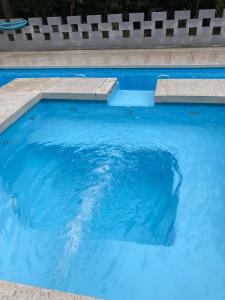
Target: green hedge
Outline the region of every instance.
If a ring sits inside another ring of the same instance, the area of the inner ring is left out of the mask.
[[[192,11],[192,15],[196,15],[198,9],[216,8],[218,13],[220,16],[225,5],[225,0],[183,0],[185,1],[177,0],[102,0],[10,0],[11,5],[14,17],[24,17],[22,18],[35,17],[60,16],[65,17],[69,15],[79,15],[100,14],[105,15],[109,13],[119,13],[123,12],[126,16],[130,12],[143,12],[147,15],[152,11],[167,11],[172,14],[173,10],[180,10],[187,9]],[[2,8],[0,6],[0,16],[2,19],[3,15]]]

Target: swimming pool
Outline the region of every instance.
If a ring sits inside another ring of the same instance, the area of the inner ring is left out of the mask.
[[[181,300],[224,300],[225,261],[225,198],[224,194],[225,162],[225,105],[158,105],[151,107],[130,107],[130,103],[140,99],[140,94],[144,101],[140,104],[147,104],[147,97],[154,95],[157,78],[225,78],[225,68],[200,69],[95,69],[60,68],[56,69],[0,69],[0,86],[16,78],[47,77],[118,77],[119,89],[107,103],[83,101],[42,100],[28,112],[0,135],[0,279],[12,281],[113,300],[150,300]]]
[[[109,299],[149,300],[174,299],[223,300],[225,296],[224,280],[225,276],[225,221],[224,217],[225,209],[224,184],[225,172],[225,134],[225,106],[189,105],[160,105],[150,108],[113,107],[97,102],[78,102],[44,100],[34,107],[13,125],[0,135],[0,279],[13,281]]]

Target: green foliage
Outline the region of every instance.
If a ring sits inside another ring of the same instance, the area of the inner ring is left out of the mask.
[[[225,7],[225,0],[216,0],[215,7],[219,16],[222,16],[223,12],[223,10]]]
[[[123,12],[125,15],[131,12],[144,12],[146,15],[153,11],[163,11],[163,10],[171,12],[175,10],[179,10],[188,9],[192,10],[192,14],[197,14],[198,9],[211,8],[216,8],[219,15],[221,15],[225,6],[225,0],[171,0],[167,1],[163,0],[94,0],[9,0],[13,9],[14,17],[24,17],[22,18],[35,17],[60,16],[65,17],[69,15],[79,15],[98,14],[119,13]],[[0,7],[0,17],[3,17],[3,13]]]

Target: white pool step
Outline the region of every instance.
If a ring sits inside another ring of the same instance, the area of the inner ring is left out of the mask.
[[[150,107],[154,105],[154,97],[155,91],[151,90],[146,91],[142,90],[122,90],[118,89],[108,101],[109,106],[116,106],[135,107]]]

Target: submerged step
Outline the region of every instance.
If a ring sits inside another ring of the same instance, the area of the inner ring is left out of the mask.
[[[139,107],[149,107],[154,105],[154,95],[155,91],[149,90],[148,91],[142,90],[122,90],[118,89],[109,100],[108,103],[110,106],[114,106]]]
[[[225,79],[160,79],[157,83],[156,91],[155,96],[155,101],[158,102],[185,103],[204,103],[225,104]]]

